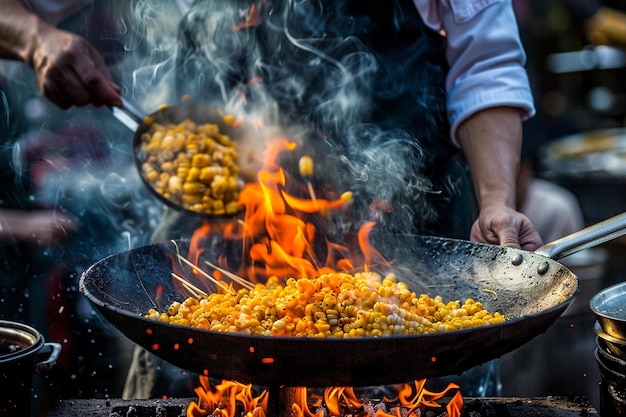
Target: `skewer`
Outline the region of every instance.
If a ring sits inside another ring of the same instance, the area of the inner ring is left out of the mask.
[[[313,161],[311,157],[307,155],[303,155],[299,160],[299,171],[305,182],[309,193],[311,198],[314,202],[317,200],[312,184],[311,179],[314,173],[314,165]]]
[[[200,295],[206,296],[208,294],[197,287],[188,282],[188,280],[182,276],[179,275],[173,272],[171,274],[173,278],[174,278],[180,282],[194,297],[198,297]]]
[[[252,290],[255,286],[249,281],[244,278],[240,277],[239,276],[216,265],[205,259],[204,263],[216,270],[222,273],[245,288]]]
[[[203,276],[215,284],[233,295],[235,295],[231,288],[228,287],[221,282],[210,275],[197,266],[180,255],[177,255],[179,260],[186,264],[192,268],[197,271]]]

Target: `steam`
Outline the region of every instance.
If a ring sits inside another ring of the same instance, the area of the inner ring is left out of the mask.
[[[378,45],[382,49],[374,50],[355,34],[366,33],[371,22],[364,17],[341,13],[351,7],[350,1],[256,1],[251,8],[249,1],[197,1],[181,22],[181,43],[177,52],[176,77],[179,94],[190,94],[194,99],[260,117],[265,125],[287,133],[290,138],[300,141],[302,153],[310,153],[319,165],[317,182],[330,192],[351,190],[356,194],[355,203],[340,227],[357,227],[372,218],[388,231],[418,232],[421,224],[433,221],[435,213],[428,201],[428,195],[437,192],[423,171],[433,157],[420,143],[429,145],[437,135],[432,126],[445,126],[446,121],[439,118],[444,104],[437,99],[437,77],[441,77],[441,70],[432,65],[421,71],[414,65],[424,51],[401,39],[391,39],[389,45]],[[400,13],[392,24],[405,25],[408,17]]]
[[[439,117],[444,104],[437,97],[440,69],[415,65],[423,53],[412,39],[392,38],[388,44],[369,46],[366,41],[372,21],[366,16],[349,12],[355,2],[344,0],[253,1],[246,0],[224,1],[199,0],[188,10],[179,9],[180,1],[137,0],[97,2],[99,9],[92,11],[90,40],[103,52],[115,80],[122,86],[124,97],[148,114],[163,104],[176,104],[187,94],[193,100],[262,119],[266,132],[250,139],[259,142],[276,133],[300,142],[299,151],[312,156],[316,164],[315,188],[329,194],[352,190],[356,200],[338,226],[347,229],[360,226],[365,221],[376,220],[385,230],[411,232],[436,218],[428,197],[437,192],[424,171],[434,158],[429,148],[438,135],[431,126],[446,125]],[[120,126],[107,109],[74,109],[62,113],[37,96],[34,76],[25,73],[11,79],[20,100],[35,102],[40,110],[24,112],[32,128],[19,139],[14,164],[20,176],[30,175],[31,162],[19,155],[27,142],[46,142],[46,137],[67,135],[67,126],[91,123],[100,136],[98,145],[71,155],[57,154],[71,162],[39,182],[35,197],[40,205],[61,207],[77,214],[89,213],[111,226],[118,236],[105,244],[98,253],[122,250],[146,241],[149,229],[159,222],[163,207],[147,193],[134,168],[130,147],[133,133]],[[381,16],[390,11],[389,27],[401,27],[411,21],[407,11],[381,5]],[[69,143],[85,143],[81,137],[66,137]]]

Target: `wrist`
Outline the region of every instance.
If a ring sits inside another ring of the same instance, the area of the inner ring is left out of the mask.
[[[26,40],[23,44],[21,53],[20,55],[22,60],[30,66],[36,69],[37,64],[41,59],[41,51],[43,42],[49,37],[50,29],[55,27],[53,27],[41,19],[34,15],[29,16],[29,29],[24,29]]]
[[[30,65],[32,62],[32,57],[38,43],[38,32],[40,28],[41,19],[37,16],[24,10],[23,8],[9,5],[6,15],[0,17],[0,58],[22,61]]]

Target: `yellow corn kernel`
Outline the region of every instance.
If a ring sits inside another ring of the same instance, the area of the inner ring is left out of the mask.
[[[314,165],[313,160],[310,156],[306,155],[303,155],[299,160],[299,171],[301,176],[305,177],[309,177],[313,176],[314,172]]]
[[[231,115],[225,115],[223,119],[226,124],[231,126],[234,125],[235,121],[235,117]]]
[[[183,186],[183,190],[185,194],[199,194],[204,190],[205,186],[205,185],[199,182],[186,182]]]
[[[431,297],[425,294],[417,295],[409,291],[408,286],[391,275],[383,279],[376,274],[360,273],[354,275],[330,272],[314,279],[304,278],[300,279],[290,278],[283,282],[276,277],[269,278],[266,284],[256,284],[253,290],[240,289],[235,297],[225,292],[211,294],[200,299],[192,298],[181,303],[173,303],[165,314],[150,310],[146,316],[154,320],[168,320],[172,323],[223,331],[237,331],[248,334],[280,336],[341,337],[383,336],[405,334],[418,334],[451,331],[503,322],[505,318],[498,312],[491,313],[482,308],[482,304],[471,300],[462,305],[457,301],[444,302],[440,296]],[[382,297],[390,291],[394,295],[390,298]],[[465,307],[475,310],[474,314],[470,314]],[[403,302],[391,302],[394,298]],[[347,300],[354,304],[345,304]]]

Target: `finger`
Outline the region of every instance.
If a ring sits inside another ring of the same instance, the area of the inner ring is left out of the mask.
[[[81,81],[85,88],[89,93],[91,102],[97,106],[103,105],[112,106],[122,106],[121,95],[121,88],[113,82],[102,58],[97,52],[90,47],[88,57],[91,59],[86,59],[81,62]]]
[[[520,239],[520,244],[522,249],[529,251],[533,251],[542,245],[543,245],[543,241],[538,232],[534,229],[530,231],[521,234]]]
[[[520,249],[522,247],[521,246],[518,240],[515,236],[506,235],[500,237],[500,244],[501,246],[514,248]]]
[[[506,226],[508,227],[503,227],[496,231],[499,241],[500,246],[515,248],[521,248],[518,238],[518,232],[515,228],[511,226]]]
[[[104,105],[116,107],[122,107],[121,93],[121,88],[107,79],[100,78],[93,80],[89,80],[89,85],[88,90],[90,94],[91,102],[96,106],[100,106]]]
[[[72,105],[83,106],[90,102],[90,96],[84,88],[77,75],[71,70],[67,70],[63,76],[55,72],[51,72],[47,78],[54,81],[47,81],[44,87],[44,96],[64,109],[71,107]]]

